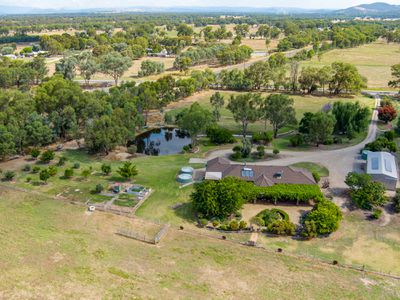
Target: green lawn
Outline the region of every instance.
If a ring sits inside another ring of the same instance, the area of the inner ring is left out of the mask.
[[[311,65],[319,66],[330,65],[332,62],[339,61],[350,63],[355,65],[359,71],[361,75],[365,76],[368,80],[368,87],[374,89],[382,89],[389,90],[388,81],[391,80],[391,72],[390,68],[392,65],[400,63],[400,50],[398,44],[388,44],[382,40],[374,43],[354,48],[344,49],[336,49],[329,51],[323,55],[320,62],[317,57],[308,62],[302,62],[302,65],[306,66]]]
[[[139,174],[135,177],[133,182],[155,190],[136,213],[146,218],[164,222],[179,224],[189,221],[193,221],[193,214],[189,200],[189,195],[192,189],[190,186],[183,189],[179,189],[179,184],[175,179],[181,167],[187,165],[190,157],[201,157],[207,150],[216,149],[214,145],[201,146],[202,151],[197,154],[182,154],[153,157],[146,156],[135,158],[132,161],[137,167]],[[68,159],[66,164],[62,167],[58,167],[58,174],[48,180],[48,184],[39,184],[39,175],[17,170],[16,185],[27,189],[36,190],[51,196],[59,195],[64,196],[71,200],[82,202],[88,201],[97,203],[107,201],[111,199],[111,197],[93,194],[92,192],[97,184],[102,184],[106,191],[109,186],[116,182],[123,182],[124,180],[118,175],[116,171],[123,162],[118,162],[110,161],[113,171],[110,176],[106,176],[101,173],[100,168],[103,161],[98,157],[88,155],[85,151],[73,150],[67,150],[62,155]],[[63,179],[63,173],[66,168],[70,168],[76,162],[80,162],[80,168],[74,171],[74,177],[70,179]],[[137,202],[127,199],[120,199],[115,202],[116,205],[125,206],[132,206]],[[83,179],[80,175],[83,169],[90,168],[94,171],[87,179]],[[170,207],[178,203],[182,203],[181,207],[177,209],[173,209]],[[27,182],[27,177],[31,177],[31,181]],[[196,165],[193,167],[204,167],[201,165]],[[39,165],[43,168],[48,167],[45,165]],[[58,158],[53,161],[56,163]]]
[[[321,177],[325,177],[329,176],[329,170],[325,167],[319,164],[310,162],[301,162],[299,163],[293,164],[292,166],[305,169],[311,172],[311,173],[315,172],[319,174]]]
[[[333,103],[337,101],[354,102],[358,101],[361,105],[373,108],[375,103],[373,99],[368,98],[361,95],[355,96],[351,98],[336,97],[322,96],[321,97],[305,95],[306,96],[296,95],[290,95],[290,97],[294,99],[294,107],[296,111],[296,116],[299,122],[305,112],[316,112],[322,109],[323,106],[328,103]],[[177,115],[183,108],[190,106],[193,102],[197,102],[207,109],[211,110],[212,108],[209,101],[210,97],[216,91],[204,91],[186,99],[174,105],[174,108],[169,112],[173,115]],[[236,133],[240,133],[240,126],[235,122],[231,113],[226,107],[229,101],[230,96],[239,94],[242,92],[222,91],[221,93],[225,99],[225,106],[221,111],[221,119],[219,123],[223,127],[227,128]],[[265,131],[265,124],[262,120],[249,125],[249,132]],[[282,128],[279,132],[287,132],[293,128]],[[271,127],[267,123],[267,130],[271,130]],[[262,93],[263,97],[268,95],[268,93]]]

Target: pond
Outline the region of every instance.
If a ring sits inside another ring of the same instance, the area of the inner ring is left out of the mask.
[[[151,130],[137,136],[134,142],[136,144],[138,153],[142,153],[148,155],[154,155],[156,156],[161,155],[176,154],[181,152],[183,147],[190,144],[191,140],[188,134],[184,131],[174,128],[162,128]]]

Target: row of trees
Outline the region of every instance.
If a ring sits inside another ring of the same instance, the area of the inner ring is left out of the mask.
[[[96,72],[101,72],[112,77],[117,85],[119,80],[122,76],[132,65],[132,60],[116,51],[105,54],[97,58],[89,51],[84,51],[77,55],[68,55],[63,57],[56,65],[56,72],[62,75],[65,79],[70,80],[74,79],[78,69],[80,74],[84,79],[87,85]]]
[[[12,60],[8,58],[4,57],[0,59],[0,88],[10,88],[15,87],[24,90],[28,90],[32,85],[37,84],[42,81],[44,77],[48,75],[48,69],[45,62],[44,58],[39,56],[28,62],[20,60]]]
[[[198,47],[189,49],[181,54],[177,57],[174,63],[174,67],[179,70],[183,71],[187,70],[190,66],[201,64],[210,64],[217,63],[223,65],[228,65],[240,63],[249,59],[253,51],[250,47],[246,46],[239,46],[223,44],[215,44],[211,45],[198,46]]]
[[[351,64],[340,62],[335,62],[330,66],[320,67],[305,67],[300,71],[299,63],[295,60],[288,60],[282,53],[278,53],[271,56],[268,61],[254,63],[243,71],[238,69],[228,70],[224,70],[217,76],[216,87],[231,90],[259,90],[264,89],[271,90],[281,90],[295,92],[300,90],[306,93],[313,93],[320,90],[324,93],[327,88],[331,94],[350,93],[356,93],[366,86],[366,79],[360,75],[356,67]]]

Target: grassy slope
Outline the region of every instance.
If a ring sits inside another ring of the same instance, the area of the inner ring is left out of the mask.
[[[400,52],[398,44],[388,44],[383,41],[373,43],[355,48],[345,49],[336,49],[328,52],[323,55],[321,61],[319,62],[317,57],[313,58],[311,62],[303,62],[302,65],[314,65],[319,66],[328,65],[335,61],[340,61],[355,64],[360,73],[368,79],[368,88],[389,89],[387,84],[391,77],[390,67],[395,64],[400,63]]]
[[[33,199],[31,195],[2,192],[0,194],[0,231],[2,235],[0,268],[0,298],[22,298],[59,299],[64,298],[107,299],[158,298],[162,295],[165,299],[221,298],[293,299],[293,294],[299,299],[395,299],[399,297],[399,282],[327,266],[320,266],[300,260],[208,238],[190,235],[171,229],[158,247],[114,235],[116,224],[128,226],[128,221],[117,216],[98,213],[86,216],[82,208],[40,198]]]
[[[350,101],[352,102],[359,101],[361,105],[369,106],[371,109],[374,105],[374,100],[361,96],[356,96],[352,98],[323,97],[291,95],[294,100],[294,104],[297,119],[300,120],[305,112],[318,112],[325,104],[337,101]],[[176,114],[184,108],[190,106],[192,103],[197,102],[210,110],[212,109],[209,100],[214,91],[206,91],[197,94],[177,103],[173,103],[171,107],[173,114]],[[238,133],[240,132],[240,127],[234,120],[230,111],[226,107],[221,110],[221,116],[220,125]],[[249,131],[264,131],[264,122],[260,121],[249,125]],[[230,96],[240,94],[239,92],[223,91],[225,92],[221,92],[225,97],[225,105],[228,104]],[[289,128],[284,128],[280,131],[283,132],[289,130]],[[261,95],[266,96],[266,92]],[[269,131],[272,128],[267,127]]]

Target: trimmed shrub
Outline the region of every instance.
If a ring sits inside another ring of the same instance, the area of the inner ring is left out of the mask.
[[[64,173],[64,177],[65,179],[69,179],[73,177],[74,175],[74,170],[71,168],[69,168],[65,170]]]
[[[101,168],[101,172],[102,171],[104,175],[108,175],[110,174],[112,170],[111,165],[107,164],[102,164]]]
[[[243,229],[247,228],[247,222],[243,220],[242,219],[239,223],[239,229]]]
[[[31,177],[27,177],[26,180],[27,183],[31,182],[32,178]]]
[[[9,171],[5,171],[3,176],[3,180],[7,181],[11,181],[15,178],[16,174],[15,172],[8,170]]]
[[[287,213],[284,211],[280,209],[272,208],[274,209],[266,209],[257,214],[255,218],[261,218],[263,222],[261,222],[260,226],[267,226],[273,222],[279,220],[284,220],[289,221],[289,217]]]
[[[80,167],[80,163],[74,163],[72,167],[74,169],[79,169]]]
[[[46,150],[46,151],[42,153],[40,157],[40,161],[44,163],[48,163],[55,158],[55,154],[54,151],[50,150]]]
[[[273,154],[276,155],[278,155],[280,152],[280,150],[276,148],[273,149]]]
[[[292,222],[285,220],[276,220],[268,225],[267,227],[267,231],[270,233],[276,234],[279,235],[294,235],[296,230],[296,226]]]
[[[50,176],[55,176],[57,174],[58,170],[56,166],[50,166],[49,165],[48,170]]]
[[[264,222],[263,218],[259,217],[255,216],[257,217],[253,217],[251,220],[251,222],[259,226],[265,226],[265,222]]]
[[[307,239],[311,239],[315,237],[317,237],[317,227],[314,221],[312,220],[310,221],[305,221],[302,228],[301,233],[302,236]]]
[[[50,177],[50,175],[47,169],[43,169],[40,173],[39,175],[39,179],[44,182],[46,183],[47,181]]]
[[[339,227],[340,220],[342,219],[342,214],[338,206],[332,202],[326,199],[322,199],[316,203],[311,211],[307,215],[304,219],[304,225],[306,221],[313,221],[316,227],[316,233],[321,235],[325,234],[329,234],[337,230]]]
[[[37,148],[33,148],[32,150],[31,148],[30,154],[32,158],[37,159],[41,153],[41,151]]]
[[[208,220],[204,218],[200,219],[200,224],[203,228],[204,227],[208,224]]]
[[[100,194],[104,189],[103,185],[99,184],[98,183],[95,187],[94,191],[96,194]]]
[[[220,224],[221,223],[217,220],[213,220],[212,223],[213,227],[217,228]]]
[[[233,219],[229,224],[229,226],[230,230],[235,231],[237,231],[239,228],[239,222],[235,219]]]
[[[377,219],[376,220],[380,218],[382,214],[382,210],[380,209],[374,209],[372,215],[371,213],[371,218],[373,219]]]

